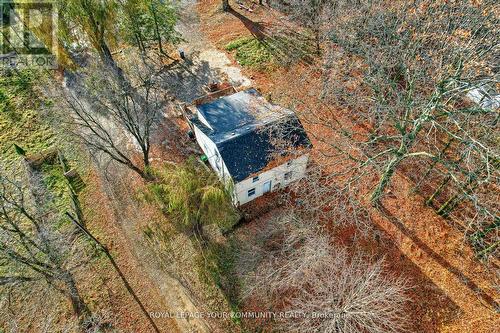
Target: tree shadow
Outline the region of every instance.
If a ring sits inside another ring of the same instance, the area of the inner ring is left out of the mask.
[[[170,94],[185,103],[190,103],[195,99],[205,94],[206,94],[205,88],[211,83],[221,81],[223,75],[219,70],[211,68],[209,63],[203,60],[197,61],[198,56],[196,53],[192,53],[189,58],[183,62],[179,62],[178,64],[159,74],[161,81],[161,86]]]
[[[240,20],[247,29],[252,35],[256,39],[268,49],[268,51],[286,65],[300,61],[311,64],[313,59],[311,56],[315,51],[314,38],[285,25],[273,25],[260,22],[255,22],[232,8],[228,12]]]
[[[407,291],[410,302],[405,305],[405,312],[410,315],[409,331],[414,332],[431,333],[439,331],[439,328],[453,322],[463,314],[462,309],[438,286],[409,258],[402,253],[400,249],[396,246],[390,236],[384,230],[377,228],[374,232],[373,237],[366,237],[370,240],[363,240],[357,239],[350,244],[350,248],[354,248],[355,251],[360,251],[359,247],[367,246],[366,252],[375,251],[376,255],[375,258],[384,258],[387,266],[387,274],[397,276],[408,277],[411,288]]]
[[[463,285],[469,289],[484,303],[491,307],[496,312],[500,311],[499,304],[475,283],[457,268],[452,265],[441,256],[433,250],[419,238],[410,230],[382,204],[381,204],[376,207],[381,213],[407,237],[413,241],[419,249],[423,251],[440,265],[457,278]]]
[[[232,8],[231,7],[228,11],[228,12],[240,20],[243,24],[251,33],[254,37],[260,40],[262,40],[268,36],[265,32],[266,29],[264,25],[260,22],[256,22],[251,20],[245,16],[238,12]]]

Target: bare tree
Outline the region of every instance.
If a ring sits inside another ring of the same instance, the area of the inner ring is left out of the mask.
[[[151,71],[145,70],[143,74],[139,68],[134,69],[134,79],[137,83],[130,91],[113,76],[102,76],[98,66],[90,71],[79,91],[70,87],[69,91],[61,93],[56,92],[57,100],[62,102],[63,114],[58,114],[64,121],[66,130],[79,139],[93,151],[104,154],[113,160],[128,167],[145,179],[150,179],[148,172],[150,162],[151,136],[161,118],[161,113],[165,103],[165,99]],[[142,165],[134,159],[134,150],[141,152]],[[64,113],[69,110],[69,114]]]
[[[288,332],[401,332],[406,330],[407,321],[404,307],[407,302],[405,292],[409,286],[405,279],[391,276],[385,272],[384,260],[373,260],[359,254],[349,255],[345,249],[332,246],[325,232],[313,222],[306,223],[295,216],[285,213],[268,223],[268,227],[257,238],[255,244],[242,251],[240,257],[240,266],[246,269],[241,273],[245,281],[242,298],[257,297],[259,301],[274,309],[278,308],[295,314],[287,318],[280,318],[277,323]]]
[[[405,324],[405,304],[407,300],[403,292],[408,288],[403,280],[392,278],[384,274],[384,262],[381,260],[371,263],[361,256],[350,257],[345,251],[341,250],[324,259],[324,266],[311,274],[307,281],[299,290],[296,296],[291,297],[289,306],[291,310],[306,315],[294,320],[287,320],[282,324],[291,332],[347,332],[351,333],[360,332],[401,332],[406,330]],[[316,318],[312,318],[307,314],[317,314]]]
[[[436,130],[453,133],[462,141],[469,141],[466,133],[457,134],[457,117],[468,112],[461,102],[471,87],[495,81],[491,74],[497,32],[494,24],[493,3],[486,1],[476,7],[465,1],[437,4],[425,1],[415,1],[401,5],[390,6],[384,1],[362,1],[356,5],[346,2],[336,2],[330,9],[329,34],[332,45],[326,59],[327,63],[325,94],[339,108],[352,110],[358,113],[359,124],[370,124],[359,143],[365,155],[360,162],[365,166],[374,166],[381,171],[380,180],[372,195],[372,200],[377,201],[389,183],[393,174],[406,159],[436,159],[436,153],[426,143],[428,134],[436,133]],[[483,150],[483,155],[493,153],[491,148],[477,145],[478,150]],[[452,119],[456,120],[453,128],[446,124]]]
[[[321,43],[323,39],[324,25],[326,21],[325,12],[329,7],[332,1],[324,0],[279,0],[274,2],[273,6],[289,14],[291,19],[300,23],[304,26],[312,31],[317,54],[320,54],[321,50]]]
[[[426,196],[426,204],[434,207],[438,214],[452,218],[464,231],[465,238],[471,240],[481,256],[492,255],[499,249],[498,234],[498,203],[492,195],[498,186],[498,148],[494,138],[498,128],[498,103],[494,103],[499,80],[497,72],[498,36],[494,1],[472,3],[465,1],[438,3],[430,1],[417,1],[398,3],[379,0],[354,2],[336,1],[329,4],[324,11],[323,32],[327,45],[322,68],[312,68],[304,76],[303,86],[316,83],[312,78],[320,72],[323,76],[323,90],[312,109],[309,102],[288,96],[302,115],[300,119],[316,130],[307,133],[319,142],[318,157],[324,165],[329,178],[340,188],[358,191],[372,185],[371,176],[378,176],[371,190],[371,202],[376,205],[389,189],[395,174],[401,174],[415,183],[415,190]],[[478,91],[484,91],[483,95],[490,100],[471,103],[469,95]]]
[[[380,176],[371,196],[372,203],[378,204],[396,173],[401,172],[416,183],[416,189],[426,194],[427,204],[435,206],[437,214],[454,217],[462,226],[466,236],[479,245],[479,253],[490,253],[499,247],[495,237],[498,232],[498,204],[494,203],[490,195],[498,183],[498,150],[494,134],[498,128],[498,113],[495,107],[485,107],[485,103],[474,105],[466,98],[471,92],[497,86],[499,81],[496,67],[498,26],[495,11],[496,2],[486,1],[475,4],[465,1],[438,3],[430,1],[414,1],[395,4],[381,0],[377,1],[361,1],[356,4],[346,1],[335,1],[327,11],[328,22],[323,25],[330,44],[325,55],[323,101],[331,105],[331,111],[315,110],[304,116],[312,124],[317,124],[336,134],[317,136],[318,140],[331,148],[333,158],[345,160],[339,164],[342,182],[351,184],[353,179],[362,179],[372,174]]]
[[[86,254],[85,244],[81,242],[78,236],[72,228],[66,229],[60,225],[61,216],[49,205],[41,206],[41,199],[34,198],[44,192],[39,188],[32,188],[36,183],[36,179],[29,182],[22,182],[7,176],[6,172],[1,171],[0,178],[0,260],[2,269],[0,275],[0,286],[10,288],[11,292],[20,288],[26,288],[30,289],[39,287],[64,295],[71,303],[74,314],[82,322],[91,314],[80,293],[73,274],[91,260],[92,256]],[[49,197],[45,193],[43,201]]]

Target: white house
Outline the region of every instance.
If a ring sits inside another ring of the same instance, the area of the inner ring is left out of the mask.
[[[189,118],[196,140],[207,157],[210,164],[223,182],[232,188],[234,204],[242,205],[266,193],[286,186],[292,182],[302,178],[305,174],[309,156],[309,150],[311,143],[299,120],[293,112],[284,108],[272,104],[265,100],[254,88],[226,96],[198,105],[193,106],[191,110],[193,114]]]

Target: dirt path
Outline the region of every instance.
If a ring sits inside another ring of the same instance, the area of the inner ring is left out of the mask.
[[[96,170],[89,178],[89,183],[85,191],[85,195],[81,198],[89,230],[102,242],[107,246],[118,266],[133,290],[147,311],[152,311],[160,309],[168,309],[164,296],[157,287],[155,282],[145,272],[144,265],[139,259],[135,250],[133,242],[129,239],[112,199],[108,194],[110,190]],[[111,285],[106,285],[109,294],[108,299],[118,326],[124,332],[154,332],[153,327],[116,274],[108,261],[99,274],[107,279],[114,277],[115,282]],[[175,319],[167,318],[153,319],[161,332],[181,332]]]
[[[165,313],[194,313],[198,311],[188,292],[179,281],[169,275],[159,264],[157,259],[145,243],[142,226],[146,224],[150,216],[137,201],[135,190],[131,185],[140,183],[129,171],[119,167],[108,171],[107,175],[101,173],[101,178],[104,189],[109,198],[109,202],[115,217],[115,223],[123,233],[124,238],[136,261],[131,264],[136,266],[143,279],[148,280],[148,284],[161,296],[159,304],[151,304],[148,311],[155,313],[155,320],[165,321]],[[175,316],[175,322],[179,332],[200,333],[211,332],[209,325],[202,320],[182,318]],[[159,327],[166,332],[174,332],[172,325],[168,327]],[[110,174],[114,175],[111,179]]]
[[[165,84],[165,88],[169,89],[176,98],[184,102],[188,103],[197,97],[204,95],[206,86],[211,82],[216,82],[227,81],[237,88],[251,87],[252,83],[250,79],[244,75],[239,67],[232,65],[231,61],[224,52],[219,51],[207,38],[201,31],[200,19],[198,13],[196,0],[182,0],[179,4],[179,20],[176,29],[182,36],[183,41],[177,48],[185,53],[186,59],[177,70],[170,71],[164,76]]]
[[[188,58],[191,57],[194,64],[201,63],[206,63],[211,70],[217,73],[220,78],[225,78],[236,87],[249,87],[252,83],[249,78],[243,75],[241,69],[237,66],[233,66],[232,63],[225,53],[218,50],[214,46],[201,31],[201,27],[200,20],[197,9],[198,1],[194,0],[182,0],[180,4],[180,17],[177,29],[182,35],[185,41],[179,47],[185,51]]]
[[[211,328],[204,320],[197,318],[189,318],[176,315],[172,318],[170,314],[187,313],[198,313],[199,311],[192,300],[188,290],[176,279],[163,269],[155,256],[145,243],[143,236],[143,228],[151,216],[137,200],[137,188],[143,184],[133,172],[122,166],[117,166],[113,163],[104,163],[94,160],[98,176],[97,185],[105,195],[99,204],[101,210],[110,211],[106,216],[106,225],[99,226],[107,234],[116,235],[112,240],[117,250],[115,254],[120,265],[125,267],[126,276],[136,293],[142,295],[142,301],[158,326],[161,332],[174,332],[205,333],[212,332]],[[91,108],[91,106],[79,92],[79,84],[82,79],[78,76],[67,73],[64,86],[73,95],[80,100],[82,107]],[[120,129],[115,127],[112,122],[102,119],[101,123],[107,127],[109,132],[116,138],[116,142],[126,145],[129,140]],[[141,292],[140,288],[147,288],[152,290],[147,292]]]

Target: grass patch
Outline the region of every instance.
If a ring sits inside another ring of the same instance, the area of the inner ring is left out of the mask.
[[[7,166],[11,166],[18,157],[13,145],[14,143],[23,148],[27,154],[32,154],[39,153],[53,146],[56,142],[56,137],[50,126],[42,121],[37,112],[37,111],[45,102],[35,90],[34,84],[38,79],[38,74],[34,71],[27,69],[15,73],[3,72],[0,76],[0,161]]]
[[[50,101],[44,98],[37,88],[37,83],[41,78],[41,73],[32,69],[25,69],[18,71],[0,71],[0,164],[7,169],[12,169],[17,166],[16,161],[21,159],[13,144],[16,144],[24,150],[27,156],[40,155],[59,146],[60,142],[57,137],[55,132],[48,123],[44,121],[39,113],[39,110],[50,105]],[[60,213],[72,210],[72,202],[68,186],[68,182],[64,175],[64,170],[58,159],[44,161],[38,168],[41,173],[43,184],[50,196],[50,203]],[[68,220],[61,217],[61,221]]]
[[[67,211],[72,211],[72,202],[68,185],[68,180],[65,178],[63,169],[61,165],[57,164],[50,164],[46,163],[41,166],[40,170],[43,175],[43,182],[46,187],[48,191],[53,197],[53,203],[55,207],[59,212],[63,213]],[[64,220],[68,220],[65,217]]]
[[[302,60],[308,63],[311,59],[311,55],[314,54],[314,48],[309,39],[300,35],[295,36],[289,34],[284,36],[283,34],[260,39],[253,37],[242,37],[229,43],[224,47],[228,51],[233,52],[236,59],[240,65],[262,70],[271,70],[278,66],[285,67]]]
[[[200,278],[207,286],[209,292],[214,293],[222,292],[231,311],[234,313],[239,311],[239,303],[238,299],[239,281],[235,272],[235,264],[236,258],[235,254],[236,248],[232,242],[228,240],[227,244],[210,243],[204,251],[203,256],[198,257],[201,261],[199,270],[200,274]],[[237,317],[231,317],[231,319],[236,325],[241,325],[241,319]]]
[[[235,57],[239,64],[250,67],[262,67],[265,65],[269,65],[274,63],[274,58],[275,56],[271,47],[270,48],[270,44],[252,37],[244,37],[228,43],[225,48],[228,51],[235,51]]]

